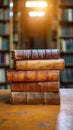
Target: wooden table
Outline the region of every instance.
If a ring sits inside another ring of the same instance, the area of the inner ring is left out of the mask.
[[[11,105],[7,103],[9,99],[10,93],[10,91],[8,90],[0,90],[0,130],[73,130],[73,89],[62,89],[60,90],[61,94],[61,103],[60,107],[59,105]]]

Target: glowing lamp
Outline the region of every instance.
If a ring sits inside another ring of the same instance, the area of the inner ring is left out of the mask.
[[[32,8],[39,7],[43,8],[47,7],[47,2],[45,1],[27,1],[25,4],[25,6],[29,8],[30,7],[34,7]]]
[[[29,14],[29,16],[34,17],[36,17],[45,16],[45,12],[43,12],[37,11],[39,12],[34,11],[30,11]]]

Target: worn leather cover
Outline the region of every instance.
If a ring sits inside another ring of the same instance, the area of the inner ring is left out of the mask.
[[[7,73],[7,78],[8,82],[34,82],[43,81],[47,81],[52,82],[59,81],[59,71],[51,70],[52,71],[48,70],[43,70],[35,71],[37,70],[33,71],[20,71],[12,70],[8,70]]]
[[[34,105],[35,103],[35,105],[39,104],[52,105],[60,105],[60,93],[56,93],[46,92],[13,92],[12,91],[10,100],[11,104],[19,104],[17,105],[21,104],[24,105],[22,104],[27,104]]]
[[[33,49],[31,50],[13,50],[12,53],[12,59],[15,60],[31,60],[29,59],[33,60],[44,59],[58,59],[60,56],[59,50],[57,49]]]
[[[33,83],[34,82],[30,83],[11,83],[11,91],[14,92],[59,92],[59,82],[37,82]]]
[[[16,70],[63,70],[64,68],[64,59],[51,59],[49,60],[23,60],[17,61],[15,62],[15,66]]]

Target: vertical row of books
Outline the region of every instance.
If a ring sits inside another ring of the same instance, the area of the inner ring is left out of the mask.
[[[60,75],[61,79],[61,87],[63,87],[72,88],[73,86],[73,73],[72,75],[73,71],[73,0],[60,0],[59,3],[59,39],[58,48],[60,49],[61,53],[61,58],[62,56],[65,60],[65,69],[62,73],[61,71],[61,77]]]
[[[14,49],[20,49],[21,44],[20,46],[21,43],[20,40],[21,33],[20,35],[20,25],[21,15],[21,11],[20,10],[21,4],[19,4],[23,1],[18,0],[14,1],[16,0],[13,0],[13,6],[14,4],[13,9],[13,15],[14,13],[13,18],[13,44],[14,42],[13,46],[14,44]]]
[[[10,20],[9,15],[9,9],[10,11],[9,4],[9,0],[0,0],[0,89],[3,88],[8,88],[9,86],[6,80],[6,72],[9,67],[9,57],[10,43],[10,22],[9,18]]]

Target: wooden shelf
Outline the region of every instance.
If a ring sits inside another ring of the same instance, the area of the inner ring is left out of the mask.
[[[0,85],[6,85],[10,83],[7,82],[0,82]]]
[[[0,48],[0,53],[9,53],[9,49],[3,50],[4,49],[1,50]]]
[[[9,68],[9,65],[1,64],[0,62],[0,68]]]
[[[18,41],[13,41],[14,44],[18,44]]]
[[[63,4],[65,5],[62,4],[58,7],[63,8],[69,8],[73,9],[73,5]]]
[[[5,8],[9,8],[9,5],[0,5],[0,8],[7,9]]]
[[[60,39],[73,39],[73,36],[60,36]]]
[[[9,38],[11,36],[4,34],[6,35],[0,34],[0,36],[5,38]]]
[[[73,21],[69,21],[61,20],[59,21],[60,25],[67,26],[73,26]]]
[[[73,51],[69,52],[60,52],[61,55],[73,55]]]
[[[66,67],[64,68],[73,68],[73,64],[68,64],[64,66]]]
[[[73,84],[73,81],[65,81],[63,82],[59,82],[62,84]]]
[[[0,20],[0,23],[6,23],[10,22],[10,20]]]

